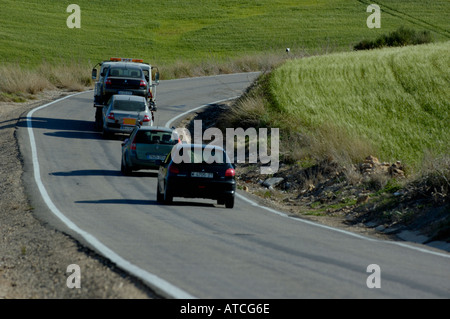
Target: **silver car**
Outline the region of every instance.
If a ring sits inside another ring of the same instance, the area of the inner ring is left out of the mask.
[[[172,149],[174,145],[181,142],[178,136],[173,129],[162,127],[137,126],[126,140],[122,144],[122,151],[121,170],[124,175],[128,175],[133,171],[144,169],[159,169],[159,165],[163,162]]]
[[[130,134],[137,124],[144,126],[153,126],[153,114],[145,97],[133,95],[113,95],[110,99],[108,105],[103,108],[103,136],[107,138],[116,133]]]

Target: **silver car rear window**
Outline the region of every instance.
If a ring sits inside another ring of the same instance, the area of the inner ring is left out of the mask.
[[[113,109],[123,111],[127,111],[140,112],[145,111],[145,102],[140,101],[120,100],[115,100],[114,102]]]

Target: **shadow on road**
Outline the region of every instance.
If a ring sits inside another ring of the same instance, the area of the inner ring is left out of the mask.
[[[155,200],[148,200],[122,199],[105,199],[101,200],[93,200],[79,201],[75,201],[75,203],[80,204],[110,204],[114,205],[118,204],[133,205],[161,205]]]
[[[69,119],[60,119],[37,117],[31,117],[31,125],[33,129],[43,129],[52,131],[56,132],[47,132],[43,134],[50,136],[64,138],[89,139],[102,139],[102,133],[96,132],[94,122],[90,121]],[[17,126],[27,128],[28,124],[27,118],[23,117],[18,120]]]
[[[88,169],[86,170],[79,170],[60,172],[55,172],[49,173],[49,175],[56,176],[123,176],[120,170],[112,170],[92,169],[93,170]]]
[[[94,169],[88,169],[84,170],[77,170],[61,172],[55,172],[49,173],[49,175],[56,176],[105,176],[128,177],[158,177],[158,172],[145,171],[133,172],[132,175],[128,176],[123,175],[120,170],[114,170]]]
[[[173,206],[177,207],[181,206],[202,207],[217,207],[212,203],[193,202],[183,201],[175,201],[170,204],[166,204],[160,203],[155,200],[129,199],[112,199],[92,200],[88,200],[76,201],[73,203],[80,204],[109,204],[114,205],[118,204],[131,205],[143,205],[162,206],[169,207]]]
[[[212,203],[197,202],[193,201],[193,202],[188,201],[184,201],[180,199],[175,198],[174,201],[169,204],[164,203],[160,203],[160,205],[169,206],[167,207],[174,206],[182,206],[209,207],[214,207],[216,206]]]

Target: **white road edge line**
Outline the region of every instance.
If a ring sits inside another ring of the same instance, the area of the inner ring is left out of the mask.
[[[178,119],[190,113],[202,108],[212,105],[235,99],[239,98],[239,96],[235,96],[235,97],[225,99],[217,101],[202,105],[203,106],[196,107],[190,110],[180,114],[176,116],[170,120],[165,124],[165,127],[170,128],[172,123]]]
[[[376,242],[391,244],[410,249],[430,254],[447,258],[450,258],[450,254],[441,253],[423,248],[409,245],[405,243],[401,242],[382,240],[377,239],[368,237],[344,230],[306,220],[300,218],[292,217],[287,214],[265,206],[260,205],[257,203],[236,192],[237,197],[247,202],[251,205],[268,211],[277,215],[307,224],[345,234],[350,236],[369,241]],[[167,122],[165,126],[167,127],[171,127],[171,124],[176,120],[190,113],[202,108],[219,103],[235,99],[240,96],[230,98],[221,100],[213,102],[197,107],[178,115]]]
[[[121,268],[127,271],[150,285],[157,293],[161,293],[168,297],[178,299],[196,299],[195,297],[157,276],[142,269],[126,260],[110,249],[89,233],[81,229],[62,213],[55,205],[52,201],[41,179],[36,144],[32,124],[32,117],[35,112],[54,104],[69,98],[80,94],[84,94],[91,91],[85,91],[64,97],[31,110],[27,115],[27,129],[31,146],[33,170],[36,183],[43,199],[52,213],[64,223],[67,227],[81,236],[104,256]]]
[[[341,229],[317,223],[303,219],[295,217],[290,216],[287,214],[265,206],[260,205],[253,201],[240,194],[236,193],[237,196],[241,199],[256,207],[266,210],[277,215],[297,221],[303,223],[326,229],[345,234],[350,236],[369,241],[382,243],[391,244],[430,254],[447,258],[450,258],[450,254],[447,254],[433,251],[423,248],[409,245],[406,243],[394,241],[380,240],[375,238],[371,238]]]

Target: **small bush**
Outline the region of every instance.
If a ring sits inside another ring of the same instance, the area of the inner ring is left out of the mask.
[[[430,31],[421,31],[417,32],[413,30],[404,27],[400,27],[400,28],[393,32],[387,35],[383,35],[374,40],[363,40],[354,46],[354,50],[367,50],[385,47],[394,47],[410,45],[414,45],[430,43],[433,41]]]
[[[428,196],[433,198],[435,202],[442,202],[450,204],[450,156],[446,155],[439,157],[430,157],[425,159],[421,174],[414,182],[416,186],[420,191],[422,195]]]

